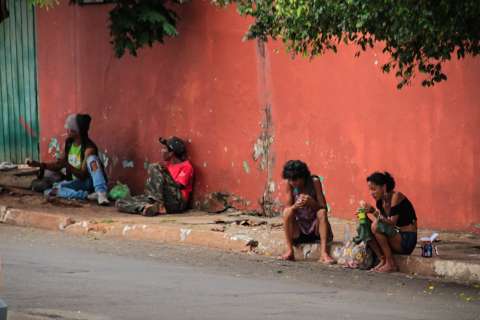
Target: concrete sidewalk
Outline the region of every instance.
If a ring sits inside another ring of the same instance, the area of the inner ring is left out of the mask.
[[[284,246],[282,221],[278,218],[265,218],[249,216],[235,211],[219,214],[209,214],[197,211],[192,211],[185,214],[160,216],[151,218],[119,213],[112,207],[99,207],[91,203],[57,200],[52,203],[35,194],[21,190],[17,193],[13,192],[0,194],[0,222],[12,225],[56,230],[72,234],[99,237],[112,237],[139,240],[147,240],[203,246],[225,250],[254,253],[275,257],[282,253]],[[411,256],[395,256],[401,272],[414,275],[441,277],[449,280],[465,282],[480,282],[480,236],[474,234],[441,232],[438,247],[440,256],[429,259],[421,257],[418,247]],[[341,245],[347,224],[352,235],[355,231],[354,222],[330,217],[335,237],[332,249]],[[296,259],[318,260],[318,244],[302,245],[296,252]],[[432,230],[420,230],[419,237],[430,235]]]

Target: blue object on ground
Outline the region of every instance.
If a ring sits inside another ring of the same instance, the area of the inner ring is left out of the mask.
[[[7,311],[8,307],[4,302],[4,301],[0,299],[0,320],[7,320]]]

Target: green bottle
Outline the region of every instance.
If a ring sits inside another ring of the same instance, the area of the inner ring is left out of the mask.
[[[357,213],[358,219],[360,224],[362,224],[366,223],[367,219],[366,210],[363,208],[359,208],[361,209],[358,209]]]

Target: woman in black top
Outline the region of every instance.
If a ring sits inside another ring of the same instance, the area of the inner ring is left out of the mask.
[[[400,254],[405,254],[410,255],[415,248],[417,241],[417,219],[415,211],[412,204],[407,197],[400,192],[394,190],[395,186],[395,182],[392,176],[387,172],[384,173],[376,172],[367,177],[368,186],[372,196],[376,202],[376,208],[367,203],[362,201],[361,205],[369,214],[373,215],[372,231],[376,240],[369,241],[369,245],[374,251],[380,259],[380,263],[374,268],[375,271],[382,272],[389,272],[396,271],[397,267],[393,258],[392,252]]]

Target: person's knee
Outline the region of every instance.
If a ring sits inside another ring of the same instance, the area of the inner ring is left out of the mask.
[[[284,220],[289,220],[293,218],[294,214],[294,210],[290,208],[285,208],[283,212],[283,216]]]
[[[326,222],[328,219],[328,217],[327,210],[323,208],[317,211],[317,216],[318,220],[322,222]]]
[[[97,171],[99,168],[98,157],[94,155],[92,155],[87,158],[87,164],[90,170],[93,172]]]
[[[371,230],[373,234],[374,232],[374,234],[378,232],[377,229],[377,225],[378,225],[376,221],[371,224]]]

